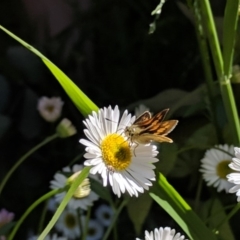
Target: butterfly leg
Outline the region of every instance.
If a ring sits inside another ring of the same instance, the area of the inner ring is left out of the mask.
[[[133,152],[135,157],[136,157],[135,150],[139,145],[137,142],[136,145],[134,148]]]

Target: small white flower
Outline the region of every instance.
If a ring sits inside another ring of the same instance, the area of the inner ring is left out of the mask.
[[[203,178],[207,183],[208,186],[212,186],[216,188],[218,192],[224,190],[228,193],[229,189],[233,186],[233,184],[227,181],[227,174],[231,173],[232,172],[228,165],[231,161],[231,159],[234,153],[233,146],[230,146],[226,144],[222,145],[216,145],[215,148],[209,149],[211,150],[206,151],[205,155],[203,159],[201,159],[201,167],[200,172],[204,173],[203,174]]]
[[[57,120],[60,117],[62,109],[64,102],[62,102],[61,98],[57,97],[48,98],[46,97],[42,97],[38,100],[38,104],[37,108],[40,114],[45,120],[49,122],[53,122]]]
[[[87,177],[80,185],[71,199],[68,203],[69,208],[71,208],[75,209],[80,208],[86,210],[87,210],[88,206],[92,206],[94,201],[98,200],[98,196],[95,192],[91,191],[90,186],[89,180]],[[69,179],[74,178],[78,175],[83,168],[83,166],[81,165],[74,165],[71,170],[69,167],[67,167],[63,168],[63,172],[74,174],[69,178],[67,178],[64,174],[60,173],[56,173],[54,176],[54,181],[53,179],[50,183],[50,187],[51,189],[55,189],[62,188],[66,186],[66,184],[69,184]],[[66,192],[65,191],[55,195],[56,202],[60,203],[63,199],[66,194]]]
[[[135,116],[138,117],[144,113],[145,111],[149,111],[150,109],[143,104],[140,104],[139,106],[135,108]]]
[[[80,236],[80,227],[79,223],[80,219],[77,215],[77,211],[73,209],[65,208],[55,225],[55,227],[59,232],[64,233],[62,234],[68,238],[66,239],[74,239]]]
[[[67,240],[67,238],[65,237],[58,237],[57,234],[53,234],[52,236],[48,235],[46,236],[44,240]],[[29,240],[37,240],[38,238],[38,236],[33,236],[29,238],[27,239]]]
[[[104,233],[103,228],[103,227],[98,221],[94,220],[90,220],[88,224],[88,231],[87,238],[85,239],[90,240],[98,240],[102,239],[103,233]]]
[[[86,154],[83,156],[88,159],[83,163],[87,166],[92,166],[90,173],[94,174],[98,173],[102,176],[104,186],[111,185],[114,193],[120,197],[122,193],[128,192],[132,196],[138,196],[139,192],[143,193],[145,188],[147,191],[155,179],[154,167],[153,163],[159,161],[155,157],[157,154],[156,146],[152,145],[137,145],[128,141],[128,139],[124,134],[124,128],[131,125],[135,118],[128,114],[127,110],[126,110],[120,120],[120,112],[117,106],[113,109],[110,107],[101,109],[97,112],[93,112],[84,122],[87,129],[84,130],[85,135],[90,140],[81,139],[79,142],[86,146]]]
[[[101,205],[96,209],[95,214],[97,219],[102,225],[106,227],[109,226],[112,220],[113,215],[113,211],[111,207],[107,205],[103,204]]]
[[[236,157],[232,158],[232,162],[229,165],[229,166],[234,172],[227,175],[228,181],[236,185],[229,190],[230,193],[235,193],[236,191],[237,200],[239,203],[240,199],[240,148],[236,147],[234,149]]]
[[[182,235],[179,233],[176,234],[176,233],[175,229],[171,229],[170,227],[166,227],[164,228],[160,227],[159,229],[155,228],[153,233],[153,231],[150,232],[146,231],[145,232],[145,240],[185,240],[183,239],[187,240],[184,235]],[[136,240],[141,240],[138,238],[136,238]]]

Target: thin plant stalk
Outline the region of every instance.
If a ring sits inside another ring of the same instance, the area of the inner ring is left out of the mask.
[[[124,199],[121,203],[117,210],[114,213],[114,215],[110,225],[109,226],[102,239],[103,240],[107,240],[111,231],[114,226],[116,221],[124,206],[128,203],[129,199]]]
[[[41,203],[47,199],[51,197],[60,192],[64,191],[64,189],[55,189],[51,191],[42,196],[37,200],[29,207],[28,208],[25,212],[17,222],[10,234],[8,238],[8,240],[12,240],[14,237],[19,228],[29,214]]]
[[[220,229],[220,227],[231,219],[240,209],[240,203],[236,204],[229,214],[225,217],[223,221],[217,226],[215,230],[218,231],[216,230]],[[226,210],[225,208],[224,211]]]
[[[91,214],[91,207],[88,207],[87,214],[85,220],[84,229],[82,229],[83,235],[82,236],[82,240],[86,240],[88,231],[89,222]]]
[[[47,209],[49,201],[46,201],[44,207],[43,207],[41,215],[38,226],[38,232],[37,230],[38,234],[42,231],[46,215],[47,211]]]
[[[46,138],[40,143],[34,147],[21,157],[8,172],[7,174],[1,182],[0,187],[0,196],[1,194],[3,189],[9,179],[15,170],[31,155],[40,148],[50,142],[55,139],[60,135],[57,134],[55,134]]]
[[[225,53],[226,57],[223,58],[217,33],[209,0],[197,0],[200,2],[201,10],[207,32],[208,38],[213,59],[218,79],[220,85],[221,93],[223,101],[229,124],[230,125],[233,138],[233,143],[239,145],[240,143],[240,132],[238,115],[235,101],[231,85],[229,72],[230,73],[231,66],[229,64],[229,60],[232,64],[233,52],[233,47],[234,41],[224,41],[231,45],[231,53]],[[238,18],[237,13],[238,6],[235,11],[232,11],[233,16],[234,14],[232,25],[227,25],[234,33],[236,24]],[[227,4],[236,3],[234,4],[239,4],[239,0],[231,1],[227,0]],[[232,39],[236,35],[231,35]],[[226,34],[224,37],[227,38]]]
[[[217,121],[216,106],[216,101],[214,97],[215,93],[214,86],[214,82],[213,75],[211,67],[210,57],[207,44],[207,37],[205,34],[204,30],[204,26],[202,17],[200,13],[200,9],[199,2],[195,0],[192,7],[194,11],[194,15],[196,24],[196,32],[200,53],[203,67],[206,83],[209,101],[211,118],[213,122],[215,129],[216,134],[219,142],[221,142],[222,139],[221,132],[218,125]]]

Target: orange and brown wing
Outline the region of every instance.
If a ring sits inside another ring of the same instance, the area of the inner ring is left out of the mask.
[[[159,123],[163,121],[166,115],[169,110],[170,109],[166,109],[156,114],[152,117],[151,118],[151,114],[150,112],[146,112],[142,114],[134,123],[134,125],[138,125],[138,127],[145,129],[150,127],[151,126],[157,124],[155,123]],[[148,117],[146,117],[146,113],[149,113]],[[142,118],[140,122],[138,119],[140,118]],[[144,120],[143,118],[144,116]]]
[[[138,117],[134,122],[133,125],[143,124],[142,123],[147,121],[150,119],[151,119],[151,113],[148,111],[146,111]]]
[[[141,131],[140,134],[149,134],[160,135],[164,136],[171,132],[176,126],[178,122],[177,120],[167,120],[169,121],[159,122],[155,121],[149,126]]]

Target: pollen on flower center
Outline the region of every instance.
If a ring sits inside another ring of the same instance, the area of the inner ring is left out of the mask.
[[[231,173],[233,172],[230,168],[229,166],[228,166],[231,161],[232,160],[223,160],[216,166],[217,174],[218,176],[223,179],[227,179],[226,176]]]
[[[111,134],[104,138],[101,144],[102,156],[104,163],[105,161],[106,166],[110,166],[115,170],[120,171],[125,169],[130,165],[132,156],[131,151],[129,144],[121,135],[114,133],[115,134]]]

